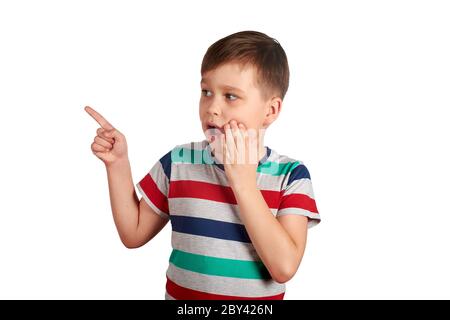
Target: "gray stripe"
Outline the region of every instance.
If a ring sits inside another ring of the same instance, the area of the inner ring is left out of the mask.
[[[309,196],[310,198],[315,199],[313,190],[311,180],[307,178],[303,178],[301,179],[295,180],[285,192],[284,195],[286,196],[295,193],[304,194]]]
[[[213,165],[197,164],[184,163],[175,165],[172,168],[171,177],[171,181],[180,180],[190,180],[215,184],[228,187],[229,185],[224,171]],[[283,179],[284,176],[274,176],[257,172],[256,176],[257,180],[257,185],[260,190],[266,190],[281,191]]]
[[[160,161],[158,161],[149,172],[150,175],[154,181],[161,193],[167,196],[168,192],[168,187],[169,181],[163,169],[162,165]]]
[[[171,177],[171,181],[180,180],[190,180],[210,183],[217,184],[223,186],[229,186],[228,181],[226,177],[225,172],[217,168],[217,166],[213,165],[199,164],[184,163],[180,164],[177,164],[172,167]]]
[[[181,286],[190,289],[213,294],[238,296],[245,297],[254,297],[271,296],[279,294],[285,291],[285,285],[277,283],[273,280],[245,279],[239,278],[233,278],[218,276],[211,276],[185,270],[177,267],[170,263],[167,273],[167,275],[172,281]]]
[[[167,293],[167,290],[165,293],[165,300],[176,300],[176,299],[172,297],[172,296]]]
[[[169,198],[169,210],[171,215],[176,215],[194,217],[217,220],[226,222],[243,224],[239,217],[239,207],[236,205],[208,200],[192,198]],[[278,209],[270,209],[274,217],[277,213]]]
[[[181,233],[173,231],[172,234],[172,247],[175,249],[191,253],[213,257],[251,261],[260,261],[260,258],[257,253],[252,244],[236,241],[226,240],[200,236]]]
[[[291,207],[289,208],[285,208],[278,211],[277,217],[291,214],[296,215],[305,216],[309,218],[308,221],[308,228],[311,228],[315,226],[320,223],[321,219],[320,215],[316,213],[313,213],[307,210],[296,208]]]

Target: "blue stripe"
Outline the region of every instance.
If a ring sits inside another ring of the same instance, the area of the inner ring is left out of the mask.
[[[300,164],[292,170],[289,177],[287,186],[289,186],[293,181],[301,179],[306,178],[310,179],[310,175],[308,170],[305,165],[301,164]]]
[[[170,183],[171,170],[171,166],[172,162],[171,153],[173,151],[170,151],[166,154],[159,160],[166,175]]]
[[[177,232],[208,237],[209,237],[227,240],[231,240],[250,243],[251,242],[244,225],[202,218],[182,216],[175,215],[171,215],[170,219],[172,226],[172,230]]]

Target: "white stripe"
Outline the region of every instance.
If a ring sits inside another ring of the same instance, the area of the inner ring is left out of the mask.
[[[220,221],[234,223],[243,224],[239,217],[239,209],[238,205],[202,199],[192,198],[169,198],[169,210],[171,215],[176,215],[210,219]],[[275,217],[278,210],[275,208],[270,210]]]
[[[149,173],[153,180],[157,186],[161,193],[167,197],[168,193],[168,188],[169,180],[164,171],[162,165],[160,161],[158,161],[152,168]]]
[[[311,181],[309,178],[304,178],[293,181],[291,184],[285,191],[283,195],[286,196],[292,194],[303,194],[308,196],[312,199],[315,199]]]
[[[188,234],[172,231],[172,247],[178,250],[195,254],[213,257],[229,259],[251,261],[262,261],[251,243],[245,243],[237,241],[227,240]]]
[[[214,294],[247,297],[257,297],[278,295],[279,294],[285,292],[285,285],[277,283],[274,280],[250,279],[235,278],[219,276],[211,276],[179,268],[170,263],[167,273],[169,279],[180,286],[193,290]]]
[[[321,219],[320,215],[317,213],[310,212],[310,211],[298,208],[288,207],[290,208],[285,208],[278,211],[277,217],[281,216],[290,215],[290,214],[304,216],[308,217],[308,228],[311,228],[315,226],[320,223]]]
[[[184,180],[190,180],[214,184],[222,186],[229,187],[229,183],[224,171],[218,168],[214,165],[181,163],[172,167],[171,177],[171,181]],[[256,176],[258,189],[263,190],[280,191],[284,180],[284,175],[280,176],[274,176],[257,172]]]
[[[165,300],[177,300],[169,294],[168,294],[166,290],[165,295]]]
[[[184,180],[189,180],[210,183],[228,187],[229,186],[227,178],[224,171],[220,170],[214,165],[197,164],[185,163],[179,163],[173,167],[171,175],[171,181]]]

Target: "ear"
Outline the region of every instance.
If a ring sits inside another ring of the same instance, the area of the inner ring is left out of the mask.
[[[278,117],[282,107],[282,99],[279,97],[272,97],[267,103],[265,107],[265,114],[263,124],[263,128],[266,128],[270,126]]]

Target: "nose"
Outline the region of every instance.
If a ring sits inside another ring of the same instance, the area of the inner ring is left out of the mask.
[[[207,107],[207,113],[210,115],[219,116],[221,112],[221,109],[219,103],[220,102],[215,99],[212,99],[212,100]]]

